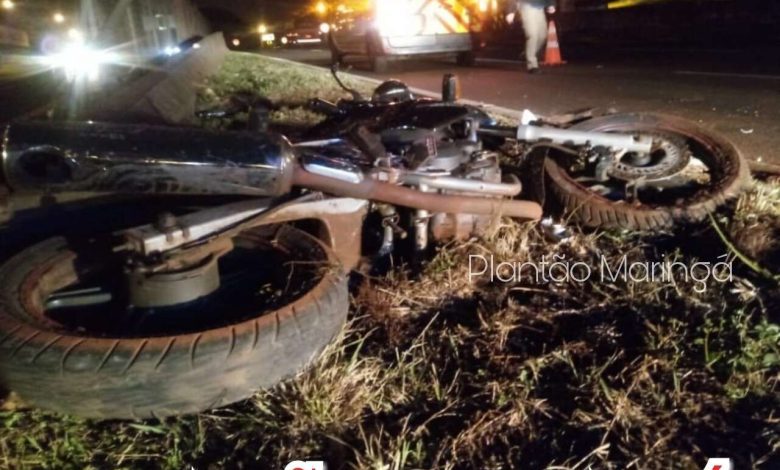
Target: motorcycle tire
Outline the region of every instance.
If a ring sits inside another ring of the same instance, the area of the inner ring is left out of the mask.
[[[603,132],[658,132],[672,134],[694,142],[707,152],[700,159],[708,158],[707,165],[715,170],[708,188],[703,188],[691,196],[668,205],[616,202],[593,192],[572,177],[564,166],[551,157],[546,160],[545,168],[551,192],[575,221],[589,227],[616,228],[653,231],[671,228],[677,223],[701,221],[729,200],[736,198],[751,182],[751,175],[747,162],[734,145],[721,137],[681,118],[655,114],[617,114],[592,119],[573,126],[572,130]]]
[[[0,385],[18,393],[23,400],[38,407],[80,417],[104,419],[146,419],[194,413],[223,406],[250,397],[256,390],[272,386],[302,370],[334,339],[345,323],[349,305],[346,274],[337,265],[332,251],[315,238],[291,226],[282,226],[272,235],[262,235],[255,229],[243,233],[234,239],[235,245],[246,244],[250,247],[264,246],[300,255],[305,264],[323,263],[289,303],[260,312],[244,314],[236,321],[200,331],[124,337],[91,333],[78,329],[67,329],[44,315],[44,301],[50,293],[74,281],[91,261],[80,256],[65,238],[53,238],[19,253],[0,269]]]

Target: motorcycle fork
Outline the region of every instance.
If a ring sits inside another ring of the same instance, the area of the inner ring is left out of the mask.
[[[195,257],[212,255],[221,256],[231,250],[225,250],[226,242],[243,231],[262,226],[303,221],[316,221],[317,225],[315,236],[331,249],[344,269],[348,271],[357,266],[361,258],[362,232],[364,219],[368,212],[369,201],[347,198],[327,198],[319,194],[313,194],[273,207],[268,199],[243,201],[185,215],[173,220],[168,216],[166,225],[154,224],[132,228],[118,233],[124,241],[117,251],[129,251],[144,257],[162,254],[163,262],[154,269],[162,270],[179,266]]]

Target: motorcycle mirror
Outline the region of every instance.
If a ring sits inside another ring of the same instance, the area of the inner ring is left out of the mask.
[[[331,73],[338,85],[352,96],[353,100],[358,101],[365,101],[361,94],[356,90],[347,86],[343,82],[339,76],[338,73],[340,69],[340,64],[343,59],[344,54],[335,42],[333,31],[328,32],[328,43],[332,52]]]
[[[331,73],[334,78],[339,86],[348,93],[352,96],[353,100],[358,101],[365,101],[364,97],[356,90],[347,86],[341,79],[338,74],[340,67],[338,62],[334,61],[331,66]]]

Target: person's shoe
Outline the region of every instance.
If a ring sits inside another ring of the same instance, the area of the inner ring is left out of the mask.
[[[540,74],[541,72],[540,68],[536,67],[528,69],[528,73],[531,74]]]

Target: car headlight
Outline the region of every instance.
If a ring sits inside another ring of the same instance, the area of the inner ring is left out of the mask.
[[[63,70],[68,80],[73,81],[84,80],[93,81],[99,78],[101,67],[116,61],[115,55],[107,51],[103,51],[92,48],[80,41],[70,42],[58,52],[50,55],[46,56],[45,61],[48,66]]]
[[[322,23],[319,28],[319,29],[322,34],[327,34],[330,32],[331,28],[331,26],[327,23]]]
[[[176,46],[168,46],[163,50],[164,54],[170,57],[178,54],[182,52],[180,47]]]

